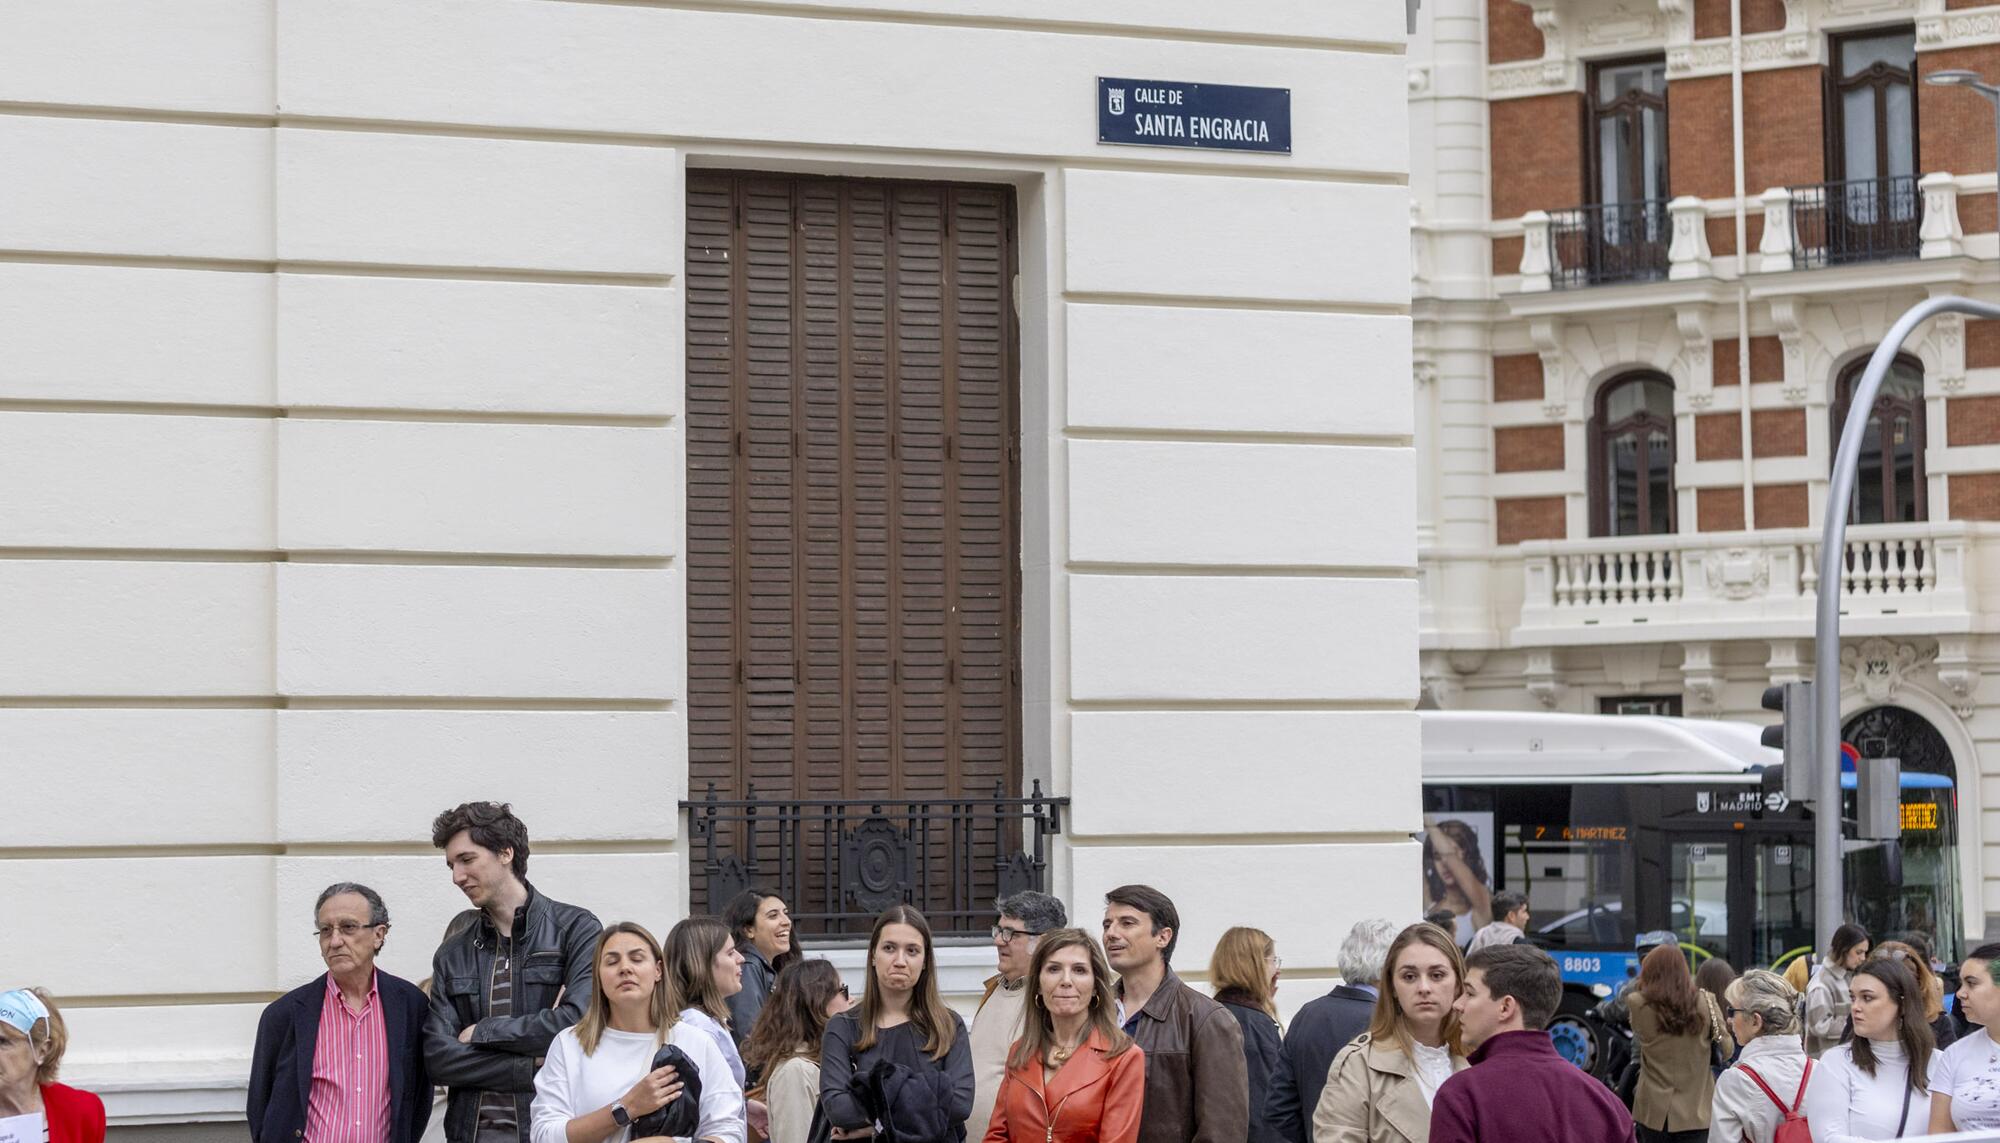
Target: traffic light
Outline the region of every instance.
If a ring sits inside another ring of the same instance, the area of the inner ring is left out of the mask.
[[[1856,838],[1863,840],[1895,840],[1900,838],[1901,826],[1900,758],[1860,758],[1856,764]]]
[[[1812,682],[1794,682],[1767,687],[1760,703],[1764,709],[1783,713],[1781,722],[1765,727],[1760,738],[1763,745],[1782,750],[1784,755],[1782,782],[1783,793],[1792,803],[1811,803],[1817,794],[1814,777],[1817,764],[1814,751]]]

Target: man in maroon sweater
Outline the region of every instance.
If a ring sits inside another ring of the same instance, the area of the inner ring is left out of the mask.
[[[1432,1110],[1429,1143],[1635,1143],[1635,1127],[1629,1112],[1605,1086],[1558,1055],[1544,1029],[1561,1001],[1560,973],[1554,961],[1538,947],[1524,944],[1485,947],[1467,957],[1467,979],[1455,1006],[1463,1042],[1473,1066],[1450,1077],[1438,1088]]]

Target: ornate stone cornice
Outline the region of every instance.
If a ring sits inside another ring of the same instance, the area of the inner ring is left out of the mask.
[[[1816,40],[1803,34],[1795,34],[1788,30],[1744,36],[1743,49],[1745,71],[1774,70],[1820,63],[1820,52]],[[1668,48],[1668,68],[1670,77],[1675,79],[1728,74],[1731,70],[1730,43],[1727,39],[1710,39]]]
[[[1919,9],[1916,26],[1919,44],[1927,50],[1990,45],[2000,43],[2000,8],[1973,9],[1947,12],[1940,5],[1922,4]]]

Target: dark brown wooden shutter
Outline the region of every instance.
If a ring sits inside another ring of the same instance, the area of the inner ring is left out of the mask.
[[[690,774],[693,794],[779,798],[953,797],[1018,791],[1020,766],[1016,356],[1012,304],[1012,192],[1007,188],[695,172],[688,182],[687,387]]]

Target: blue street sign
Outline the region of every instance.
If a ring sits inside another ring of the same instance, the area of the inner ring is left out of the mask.
[[[1282,153],[1291,153],[1290,89],[1100,77],[1098,99],[1099,143]]]

